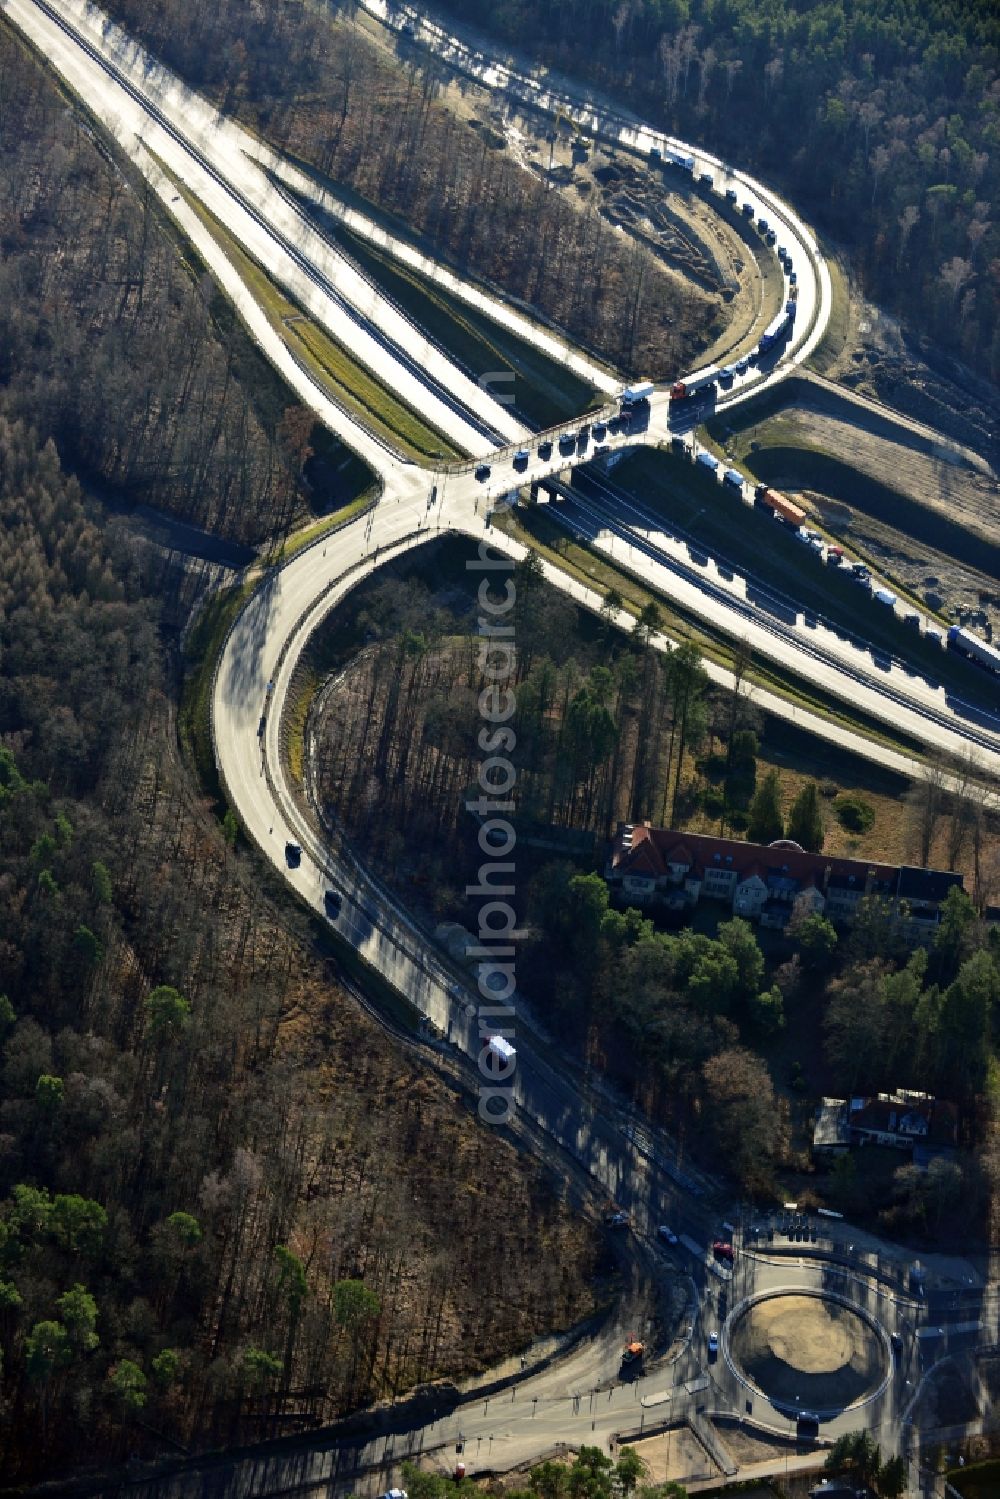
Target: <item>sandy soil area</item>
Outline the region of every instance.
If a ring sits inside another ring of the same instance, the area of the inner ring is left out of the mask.
[[[502,140],[510,157],[526,171],[545,181],[585,218],[595,212],[626,230],[661,270],[717,299],[717,314],[706,334],[706,348],[698,362],[711,362],[723,353],[740,352],[753,341],[751,330],[771,320],[783,288],[773,256],[746,242],[696,187],[624,151],[606,150],[565,122],[524,109],[506,109],[494,94],[464,75],[452,76],[442,70],[437,77],[436,99],[497,146]],[[389,53],[393,44],[379,28],[362,18],[358,19],[367,39]],[[733,334],[746,331],[737,350]]]
[[[687,1425],[668,1428],[666,1432],[631,1444],[649,1467],[649,1483],[662,1483],[669,1480],[680,1481],[716,1477],[720,1472],[692,1430]]]
[[[801,1399],[804,1408],[829,1408],[851,1403],[876,1381],[882,1366],[882,1352],[878,1339],[862,1318],[850,1309],[818,1298],[790,1295],[759,1302],[734,1330],[731,1343],[733,1354],[757,1385],[774,1399]]]
[[[772,1440],[753,1434],[740,1428],[718,1428],[720,1436],[733,1458],[741,1467],[771,1459],[781,1459],[790,1450],[788,1444]]]
[[[826,527],[886,570],[934,609],[944,604],[964,622],[981,629],[988,620],[1000,630],[1000,480],[987,468],[946,449],[915,441],[889,439],[877,414],[867,421],[861,407],[842,415],[820,409],[824,394],[817,388],[807,405],[803,400],[745,430],[748,439],[778,450],[768,460],[779,464],[778,472],[768,472],[768,483],[800,493]],[[833,475],[813,474],[814,454],[828,455],[844,468]],[[851,482],[852,471],[869,477],[874,488]]]
[[[847,306],[841,308],[837,328],[825,344],[820,364],[826,377],[860,394],[867,395],[921,421],[982,454],[995,469],[1000,469],[1000,390],[951,357],[941,355],[928,338],[907,330],[899,321],[867,300],[847,268],[840,266],[845,279]]]

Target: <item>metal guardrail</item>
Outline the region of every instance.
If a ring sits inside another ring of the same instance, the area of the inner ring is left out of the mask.
[[[333,253],[348,266],[371,291],[377,300],[384,302],[425,342],[471,381],[479,384],[482,377],[431,334],[388,292],[359,263],[352,254],[310,219],[309,227]],[[274,189],[299,217],[303,217],[302,210],[279,180],[267,168],[263,169]],[[323,205],[313,199],[319,212],[330,213]],[[520,420],[524,420],[515,405],[509,409]],[[348,225],[347,232],[352,232]]]
[[[597,410],[587,412],[571,420],[564,420],[548,428],[532,433],[523,440],[507,443],[481,458],[460,461],[446,466],[445,472],[449,475],[474,472],[479,465],[504,462],[518,451],[536,449],[544,442],[551,441],[553,445],[553,474],[577,463],[593,461],[594,453],[590,452],[584,454],[577,451],[575,442],[573,452],[557,455],[562,462],[557,462],[556,447],[561,436],[571,433],[576,434],[582,425],[587,424],[592,428],[595,424],[606,423],[620,414],[620,399],[607,403]],[[532,476],[527,482],[531,482],[539,476]]]

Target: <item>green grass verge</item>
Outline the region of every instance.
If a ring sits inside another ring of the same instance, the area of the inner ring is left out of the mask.
[[[304,772],[305,728],[310,708],[321,680],[308,666],[304,666],[296,675],[294,696],[287,710],[282,727],[284,732],[284,751],[291,776],[298,785],[302,785]]]
[[[777,526],[768,516],[747,506],[711,476],[700,474],[689,460],[665,450],[643,450],[623,460],[615,472],[616,483],[641,498],[644,505],[693,537],[711,555],[726,557],[739,573],[745,572],[765,586],[785,594],[833,620],[848,620],[853,634],[861,636],[876,649],[900,656],[932,680],[939,681],[972,701],[982,701],[988,686],[980,671],[904,625],[901,619],[852,581],[845,570],[830,568],[803,547],[786,528]],[[752,465],[761,479],[771,479],[763,450],[752,454]],[[902,595],[926,614],[926,606],[901,589]],[[827,483],[806,484],[830,494]],[[848,469],[852,483],[863,477]]]
[[[276,560],[280,562],[287,561],[304,548],[328,533],[338,529],[368,508],[372,502],[373,494],[370,490],[321,520],[307,525],[287,538],[279,552]]]
[[[496,382],[497,395],[512,392],[517,409],[531,422],[544,429],[604,403],[589,383],[432,282],[351,233],[338,223],[335,232],[352,257],[424,331],[476,375],[501,373],[512,377],[507,383]]]
[[[226,804],[215,761],[211,730],[211,696],[217,662],[230,626],[256,586],[255,581],[248,579],[216,594],[206,603],[191,630],[186,643],[185,658],[188,670],[182,692],[178,715],[178,732],[182,747],[193,763],[202,787],[213,800],[219,816],[224,815]]]
[[[339,403],[355,409],[369,427],[390,440],[394,446],[419,459],[440,460],[465,456],[449,440],[418,416],[349,355],[328,333],[301,313],[284,320],[283,337]]]
[[[277,287],[257,261],[250,256],[204,206],[178,182],[178,190],[214,238],[238,272],[277,333],[335,401],[398,450],[419,461],[462,456],[446,437],[415,414],[300,309],[299,305]]]
[[[185,648],[186,679],[183,687],[178,717],[178,730],[182,746],[191,759],[206,794],[212,797],[221,816],[227,806],[217,771],[211,734],[211,694],[217,664],[229,627],[261,581],[259,575],[251,575],[208,600],[190,631]],[[285,561],[326,533],[336,529],[367,508],[371,497],[366,494],[322,521],[302,529],[287,540],[275,561]]]
[[[820,244],[821,253],[825,253],[831,281],[831,312],[823,338],[806,362],[806,367],[823,376],[833,369],[847,347],[852,331],[850,287],[847,274],[837,258]]]
[[[567,531],[545,515],[545,507],[498,516],[494,524],[524,543],[571,576],[603,596],[612,587],[622,595],[627,611],[637,616],[646,603],[654,602],[660,610],[664,631],[673,638],[694,641],[704,657],[729,670],[733,664],[734,639],[712,628],[710,622],[679,607],[675,600],[645,586],[600,553],[572,540]],[[849,710],[843,700],[812,685],[807,688],[801,679],[755,657],[748,679],[794,704],[878,744],[919,759],[925,754],[924,746],[863,713]]]

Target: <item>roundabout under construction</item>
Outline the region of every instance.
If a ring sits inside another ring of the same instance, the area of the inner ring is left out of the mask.
[[[725,1322],[722,1341],[725,1358],[731,1370],[743,1384],[789,1415],[808,1412],[826,1418],[874,1400],[884,1391],[893,1371],[893,1352],[890,1336],[873,1315],[833,1292],[801,1288],[767,1290],[740,1303]]]

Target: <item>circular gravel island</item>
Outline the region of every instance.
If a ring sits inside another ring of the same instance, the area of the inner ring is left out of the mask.
[[[844,1409],[876,1393],[888,1370],[888,1356],[882,1331],[851,1306],[829,1297],[788,1292],[761,1297],[736,1312],[728,1331],[729,1353],[739,1372],[771,1401],[783,1407],[814,1412]]]

